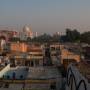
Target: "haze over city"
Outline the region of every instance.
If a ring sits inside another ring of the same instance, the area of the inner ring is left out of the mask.
[[[90,9],[90,0],[0,0],[0,90],[90,90]]]
[[[25,24],[30,25],[31,23],[32,29],[33,31],[51,33],[58,32],[65,32],[65,29],[68,28],[76,29],[80,31],[81,32],[86,31],[90,31],[90,17],[89,19],[90,13],[90,9],[89,11],[90,5],[90,0],[1,0],[0,3],[0,27],[5,26],[11,26],[19,29],[23,27]]]

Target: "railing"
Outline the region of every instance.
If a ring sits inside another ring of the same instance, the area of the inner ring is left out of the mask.
[[[72,65],[69,65],[67,72],[67,79],[66,90],[90,90],[90,85],[87,80],[83,77],[76,67],[71,64]]]
[[[7,66],[0,71],[0,78],[2,78],[5,73],[10,70],[10,64],[7,65]]]

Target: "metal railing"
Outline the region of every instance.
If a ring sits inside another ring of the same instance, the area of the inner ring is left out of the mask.
[[[88,82],[80,73],[76,68],[75,66],[71,65],[70,65],[67,70],[67,85],[65,85],[69,88],[66,90],[90,90],[90,84]]]

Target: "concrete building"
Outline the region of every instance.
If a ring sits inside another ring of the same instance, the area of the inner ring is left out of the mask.
[[[39,45],[31,45],[29,49],[28,50],[28,54],[27,59],[25,63],[26,65],[33,66],[43,66],[43,48],[42,50],[41,45],[37,46]]]
[[[79,63],[81,59],[80,56],[81,55],[70,51],[66,49],[62,49],[61,56],[61,62],[67,69],[67,66],[71,63]]]
[[[60,43],[54,43],[50,45],[50,51],[52,62],[53,64],[60,65],[62,64],[61,58],[62,50],[64,49],[64,45]]]
[[[27,43],[21,42],[11,42],[10,49],[11,47],[11,51],[18,52],[27,52],[28,51],[29,45],[25,44]]]
[[[60,65],[61,61],[60,60],[61,49],[61,45],[58,43],[53,43],[55,44],[51,44],[50,47],[50,54],[53,66],[54,65]]]
[[[13,56],[14,59],[16,63],[16,65],[23,65],[32,67],[37,66],[43,66],[43,48],[42,50],[41,45],[37,45],[31,44],[30,45],[25,43],[11,43],[11,54],[13,54],[9,56]]]
[[[90,46],[86,46],[82,48],[84,59],[86,62],[90,64]]]
[[[16,31],[4,30],[0,30],[0,37],[4,37],[7,42],[9,42],[9,39],[15,36],[17,36],[18,32]]]

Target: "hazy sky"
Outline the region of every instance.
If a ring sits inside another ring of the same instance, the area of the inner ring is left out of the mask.
[[[66,28],[70,28],[75,29],[75,28],[82,32],[83,31],[90,31],[90,0],[0,0],[0,25],[9,26],[19,27],[19,28],[26,24],[31,24],[33,32],[34,31],[40,32],[53,33],[57,31],[62,32],[64,32]]]

